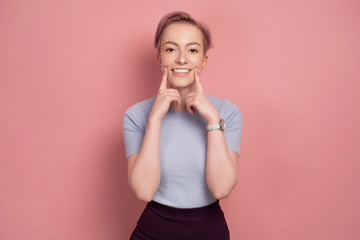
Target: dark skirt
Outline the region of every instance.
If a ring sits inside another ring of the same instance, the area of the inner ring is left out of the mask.
[[[222,211],[218,201],[208,206],[197,208],[174,208],[151,201],[146,206],[146,207],[137,223],[137,225],[130,238],[130,240],[230,240],[228,227]]]

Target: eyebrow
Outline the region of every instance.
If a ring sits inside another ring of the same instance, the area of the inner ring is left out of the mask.
[[[172,41],[168,41],[163,44],[163,45],[167,44],[171,44],[177,46],[178,46],[180,45],[175,42]],[[191,43],[187,43],[186,46],[193,45],[197,45],[202,46],[197,42],[189,42]]]

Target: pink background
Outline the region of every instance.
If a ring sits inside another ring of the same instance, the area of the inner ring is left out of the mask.
[[[234,240],[351,240],[360,239],[359,223],[360,219],[360,150],[360,68],[359,64],[360,46],[360,1],[336,0],[207,1],[69,1],[23,1],[1,0],[0,5],[0,194],[0,240],[70,239],[79,240],[110,240],[127,239],[146,203],[138,201],[127,185],[126,164],[122,134],[122,115],[130,105],[154,95],[159,84],[161,75],[157,65],[152,42],[157,23],[164,14],[176,10],[184,10],[208,24],[212,32],[215,47],[209,51],[209,63],[200,78],[207,93],[236,102],[244,116],[238,185],[229,198],[221,202]]]

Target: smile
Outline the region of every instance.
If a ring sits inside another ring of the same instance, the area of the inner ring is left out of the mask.
[[[192,70],[188,69],[182,68],[175,68],[171,70],[174,72],[179,73],[186,73]]]

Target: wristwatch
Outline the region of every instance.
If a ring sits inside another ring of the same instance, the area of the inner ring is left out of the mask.
[[[208,133],[209,132],[213,130],[220,130],[224,132],[224,131],[226,128],[226,124],[224,120],[222,119],[221,118],[218,124],[211,125],[207,125],[206,130],[207,128]]]

